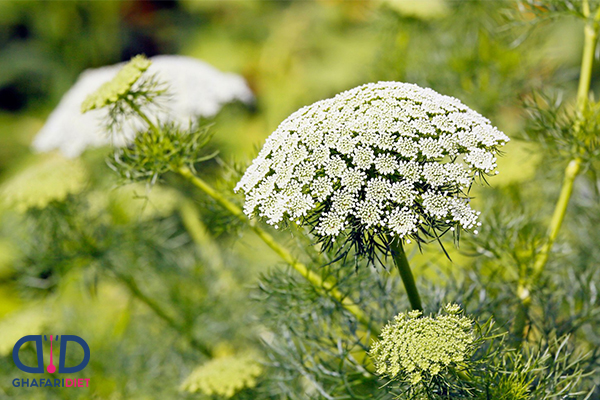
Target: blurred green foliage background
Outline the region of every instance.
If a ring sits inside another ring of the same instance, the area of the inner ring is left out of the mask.
[[[0,180],[6,183],[28,168],[53,168],[52,155],[33,154],[29,145],[53,108],[83,70],[124,61],[137,54],[179,54],[199,58],[224,71],[242,74],[257,97],[255,106],[228,105],[214,119],[214,144],[223,159],[245,165],[265,139],[287,115],[303,106],[366,82],[392,80],[416,83],[457,98],[484,115],[511,137],[518,136],[525,123],[520,101],[534,89],[549,86],[562,89],[566,97],[574,97],[582,44],[581,23],[567,18],[531,30],[504,18],[505,12],[516,8],[516,2],[423,0],[185,1],[0,1]],[[0,398],[90,398],[107,399],[201,397],[178,390],[183,380],[207,359],[169,326],[168,318],[199,341],[210,344],[214,356],[260,351],[261,323],[258,317],[262,303],[250,301],[260,274],[281,262],[252,235],[239,235],[210,225],[210,216],[203,216],[207,226],[186,226],[189,214],[198,214],[193,190],[175,178],[168,183],[177,189],[158,187],[148,194],[144,186],[120,188],[104,161],[105,149],[88,151],[69,171],[81,170],[83,190],[29,219],[5,205],[0,212]],[[74,334],[83,337],[91,347],[91,363],[81,374],[92,379],[89,389],[12,388],[11,380],[26,376],[14,367],[11,356],[13,343],[24,334]],[[555,179],[561,172],[536,167],[545,161],[543,153],[535,144],[512,140],[499,164],[500,175],[492,180],[492,186],[521,189],[543,218],[550,215],[558,187],[532,186],[538,179]],[[435,280],[440,268],[457,274],[474,261],[459,251],[452,251],[453,265],[435,247],[422,254],[411,249],[418,275]],[[118,277],[124,274],[135,281],[139,290],[163,306],[169,317],[161,318]],[[31,193],[49,191],[53,181],[25,181],[22,185],[35,185]],[[61,225],[77,226],[78,236],[67,235]],[[205,174],[213,174],[210,164]]]

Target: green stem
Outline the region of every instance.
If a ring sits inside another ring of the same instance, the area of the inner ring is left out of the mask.
[[[149,127],[152,130],[158,135],[160,132],[158,128],[149,118],[139,107],[139,106],[129,99],[126,99],[127,104],[135,111],[138,115]]]
[[[133,296],[148,306],[157,316],[163,320],[176,331],[186,338],[190,345],[208,357],[212,357],[212,352],[204,345],[195,339],[189,329],[182,324],[180,324],[172,317],[166,313],[158,303],[143,293],[133,278],[118,271],[111,262],[106,261],[101,263],[105,268],[113,273],[115,277],[121,281],[127,288]],[[94,239],[81,230],[79,226],[71,225],[72,229],[79,233],[80,242],[89,249],[90,254],[102,254],[103,250],[97,247]]]
[[[577,156],[567,165],[559,197],[555,207],[545,242],[536,256],[530,277],[522,272],[517,290],[520,301],[513,330],[517,338],[524,338],[524,334],[529,318],[529,307],[531,303],[531,283],[537,281],[543,273],[551,250],[557,237],[565,217],[568,204],[572,194],[574,181],[580,172],[583,160]],[[599,7],[593,19],[588,21],[584,28],[584,46],[577,95],[577,102],[576,107],[579,118],[573,127],[573,134],[577,135],[581,129],[583,115],[588,105],[592,71],[599,31],[600,15]],[[583,0],[583,13],[586,18],[590,17],[589,1]]]
[[[569,163],[566,169],[561,191],[552,218],[548,231],[546,240],[536,257],[530,276],[521,276],[517,291],[517,294],[521,302],[518,309],[513,329],[517,338],[523,338],[526,326],[529,318],[528,314],[531,301],[531,282],[536,282],[542,274],[549,257],[550,252],[557,237],[565,217],[567,208],[572,192],[575,179],[580,172],[582,160],[580,158],[576,158]]]
[[[582,160],[579,158],[570,161],[566,169],[562,187],[552,218],[548,232],[547,240],[538,254],[533,267],[532,276],[535,281],[541,275],[547,262],[550,251],[557,237],[565,217],[567,208],[573,189],[574,182],[581,169]]]
[[[150,308],[155,314],[183,336],[186,338],[190,345],[208,357],[212,357],[212,353],[206,346],[195,339],[189,329],[178,322],[164,311],[159,304],[142,292],[138,285],[132,277],[122,274],[112,268],[111,269],[116,277],[128,288],[132,295]]]
[[[206,182],[192,173],[190,169],[186,167],[181,167],[177,172],[191,183],[213,199],[234,216],[240,220],[248,224],[251,229],[274,251],[287,263],[314,286],[325,289],[330,296],[341,304],[344,308],[355,316],[359,322],[367,328],[375,337],[378,333],[370,323],[360,307],[349,298],[345,296],[335,288],[335,283],[323,279],[304,264],[300,262],[285,248],[275,241],[273,237],[263,229],[256,225],[255,221],[250,221],[239,207],[231,202],[214,189]]]
[[[582,63],[580,71],[580,76],[577,94],[577,109],[580,113],[584,111],[587,105],[590,86],[595,50],[598,37],[598,28],[596,24],[586,24],[584,31],[584,49],[582,59]]]
[[[207,232],[206,228],[200,219],[200,215],[196,207],[191,200],[185,198],[182,199],[179,211],[183,224],[194,242],[195,242],[201,252],[201,256],[204,262],[215,270],[221,268],[223,265],[223,261],[218,247]]]
[[[394,262],[398,269],[407,293],[411,306],[413,310],[423,310],[422,304],[415,280],[413,275],[407,258],[401,240],[391,240],[392,256]]]

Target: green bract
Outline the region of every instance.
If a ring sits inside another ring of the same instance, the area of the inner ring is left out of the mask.
[[[439,374],[449,367],[463,363],[471,356],[475,339],[473,332],[474,320],[460,315],[461,310],[458,305],[450,304],[445,307],[445,313],[435,317],[425,316],[419,311],[412,311],[407,314],[401,313],[382,329],[381,339],[373,344],[370,352],[375,364],[377,374],[406,381],[413,385]]]
[[[154,183],[164,174],[171,171],[175,171],[184,166],[191,167],[195,164],[213,158],[217,153],[207,154],[205,148],[208,144],[212,136],[208,126],[195,124],[186,129],[172,123],[168,123],[155,130],[151,129],[136,135],[129,146],[115,149],[109,163],[110,167],[125,181],[129,182],[142,181]]]
[[[151,61],[141,54],[131,59],[117,74],[112,80],[104,84],[95,92],[89,95],[82,104],[82,113],[95,109],[101,108],[107,105],[115,103],[129,92],[132,86],[151,65]]]

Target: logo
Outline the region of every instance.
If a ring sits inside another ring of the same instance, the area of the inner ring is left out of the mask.
[[[72,335],[57,335],[53,336],[39,335],[27,335],[18,340],[13,349],[13,360],[17,368],[26,373],[41,374],[46,371],[50,374],[59,373],[76,373],[81,371],[88,365],[90,358],[90,349],[87,343],[83,339],[78,336]],[[31,385],[28,379],[13,379],[13,386],[18,387],[39,387],[43,386],[58,387],[84,387],[84,380],[86,388],[89,384],[89,378],[83,379],[67,379],[38,379],[40,380],[32,379]],[[26,365],[19,359],[19,350],[28,342],[35,343],[37,358],[37,365],[34,366]],[[84,355],[82,360],[78,365],[72,366],[65,366],[66,360],[67,349],[77,345],[81,347]],[[49,363],[44,370],[43,341],[50,341],[50,358]],[[60,337],[60,345],[58,367],[56,367],[53,352],[53,342],[58,342]],[[73,343],[68,346],[69,342]]]

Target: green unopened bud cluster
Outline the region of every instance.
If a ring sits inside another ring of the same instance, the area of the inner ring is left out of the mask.
[[[445,313],[434,317],[423,316],[421,311],[412,311],[408,313],[401,313],[382,329],[381,339],[373,344],[370,353],[374,361],[377,374],[393,379],[403,380],[413,385],[442,373],[448,368],[462,364],[470,358],[475,337],[473,331],[474,320],[462,315],[460,307],[454,304],[450,304],[445,307]]]
[[[88,172],[81,160],[69,160],[57,155],[44,158],[38,162],[29,166],[22,171],[5,182],[0,187],[0,205],[15,209],[21,213],[33,208],[44,208],[54,201],[62,201],[70,195],[83,191],[88,181]]]
[[[142,75],[151,65],[151,61],[142,55],[138,55],[125,65],[112,80],[104,84],[96,91],[87,97],[83,103],[81,111],[84,113],[94,109],[99,109],[107,105],[113,104],[127,95],[130,91],[132,87]]]
[[[262,374],[263,368],[257,361],[255,355],[243,355],[222,357],[213,359],[194,370],[190,375],[183,383],[181,389],[192,393],[199,392],[209,396],[218,396],[226,398],[231,398],[238,392],[245,388],[252,388],[256,386],[258,376]]]

